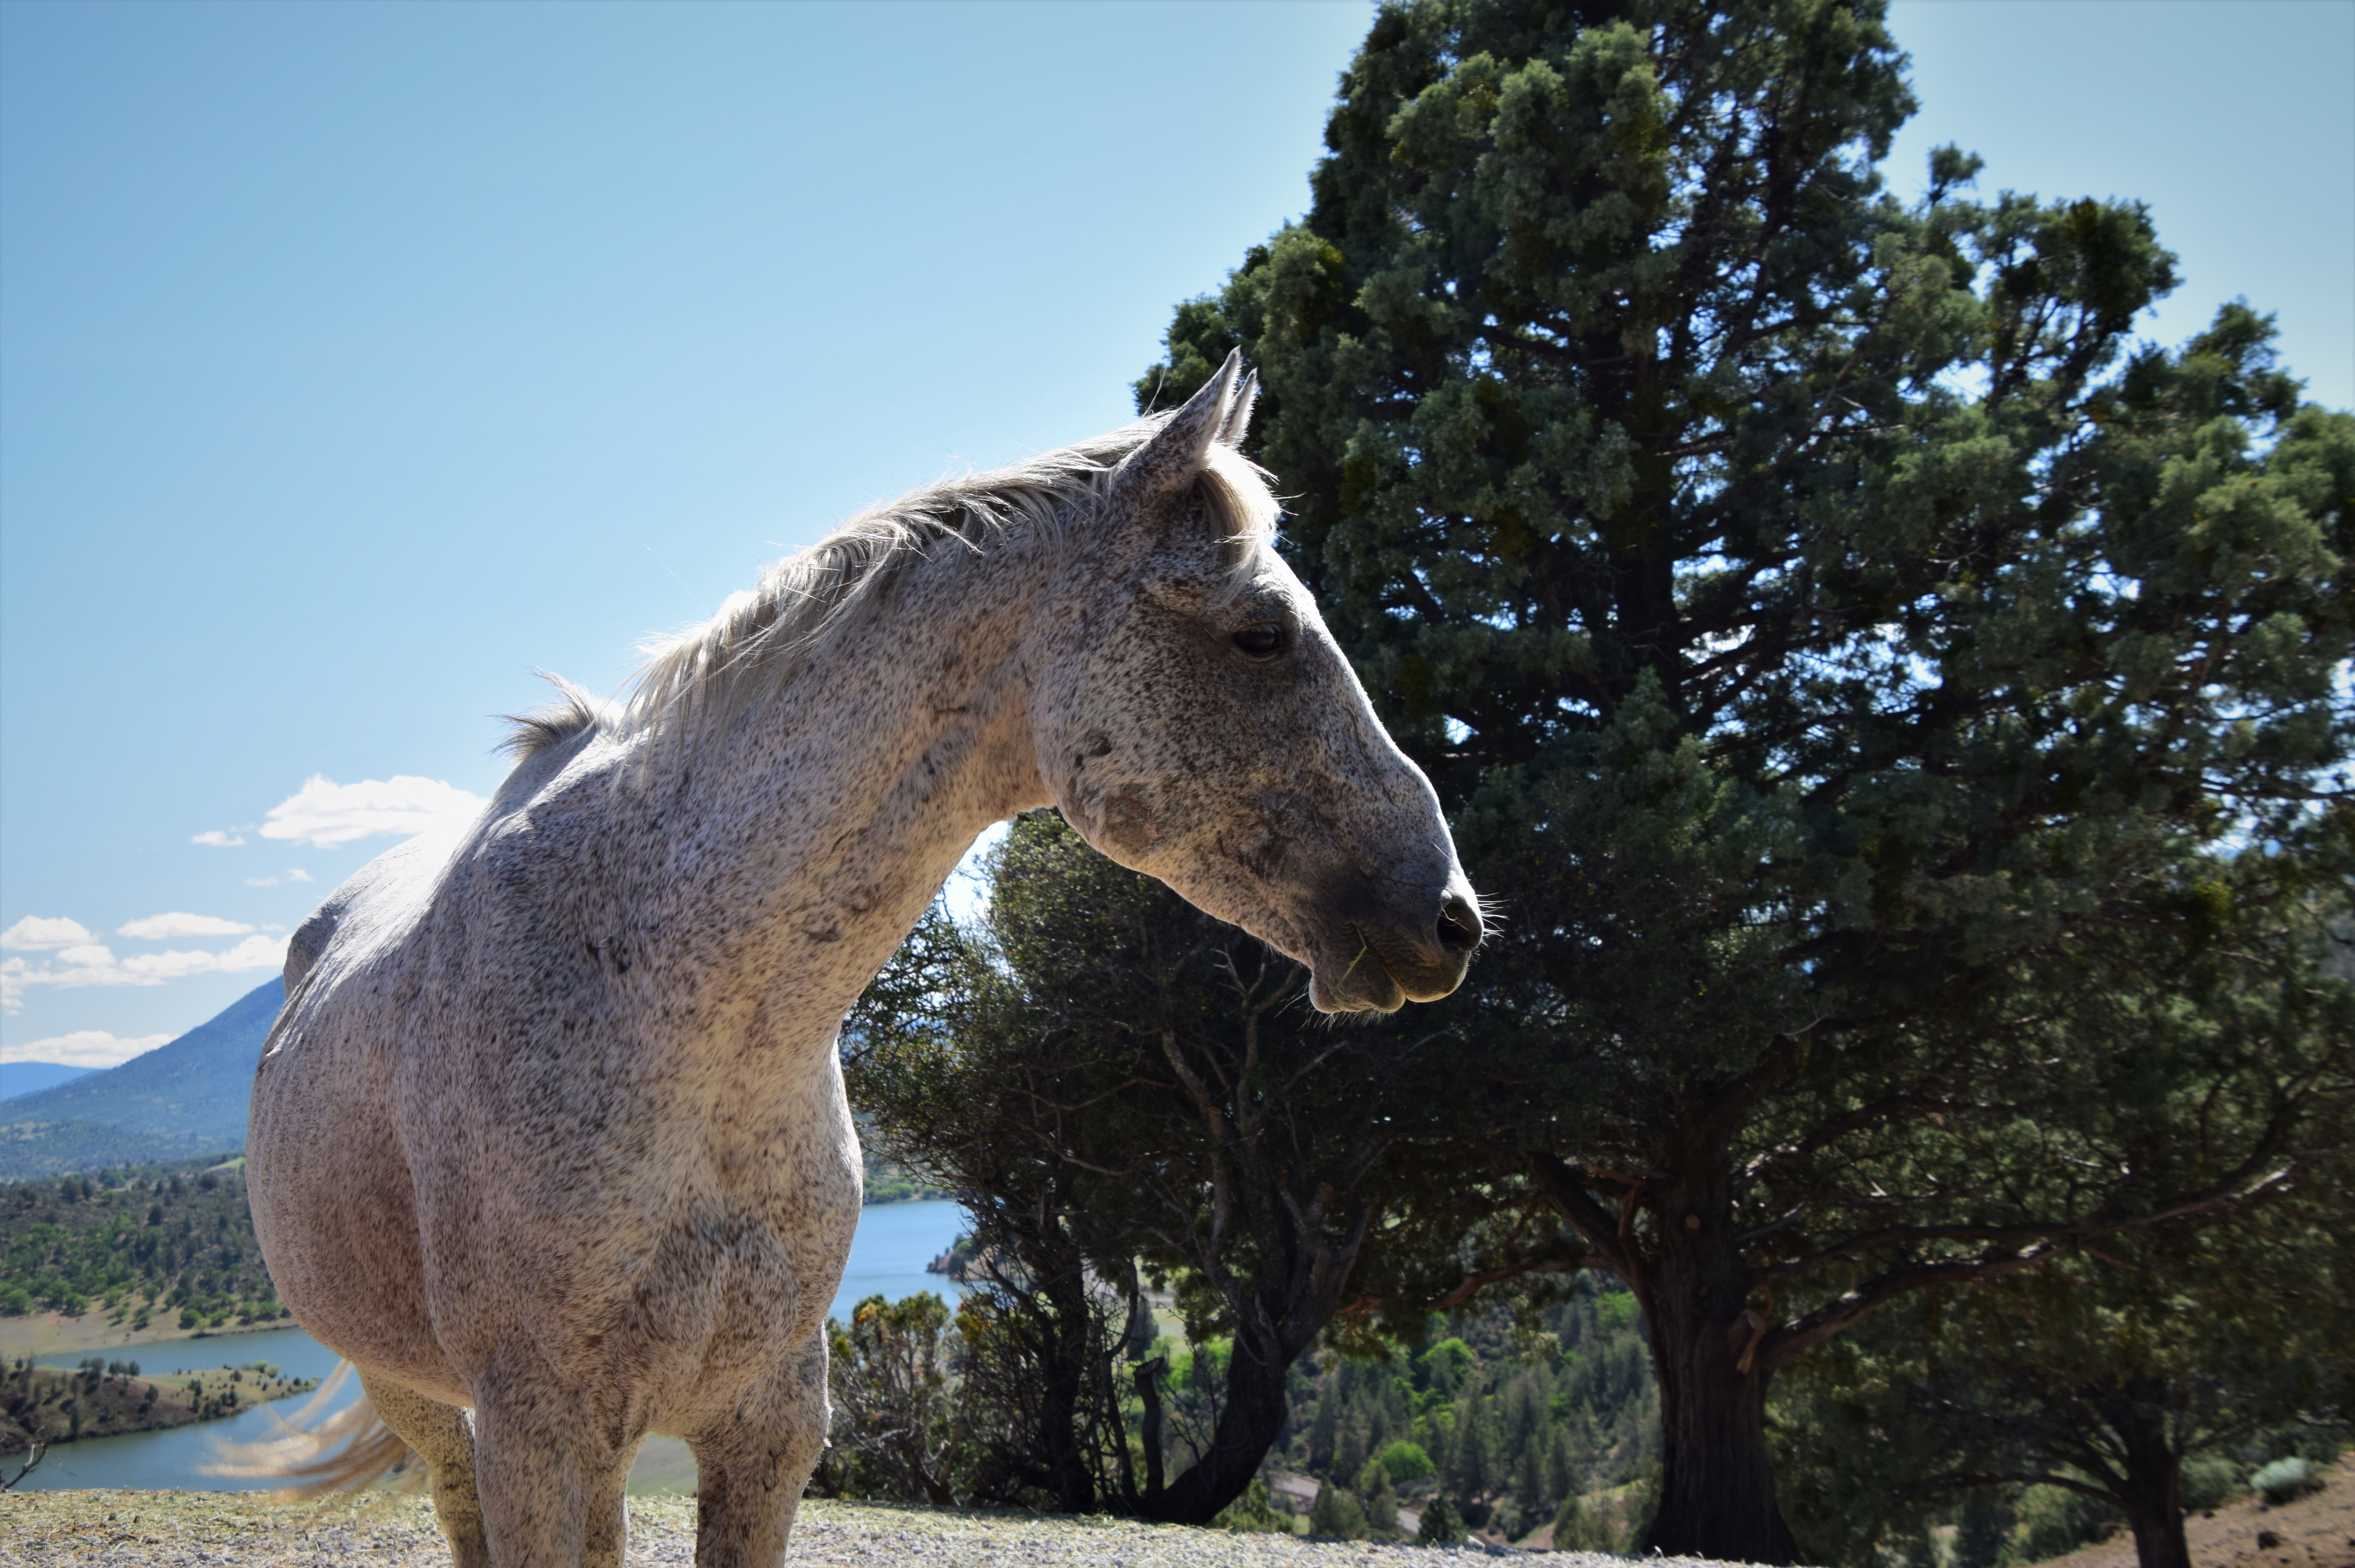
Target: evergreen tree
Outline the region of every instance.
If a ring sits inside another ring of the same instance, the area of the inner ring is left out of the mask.
[[[1369,1524],[1363,1508],[1356,1497],[1345,1488],[1327,1480],[1320,1484],[1308,1517],[1311,1534],[1336,1540],[1364,1540],[1369,1532]]]
[[[990,1346],[1009,1349],[999,1404],[1025,1410],[1003,1440],[1008,1488],[1069,1512],[1113,1507],[1174,1522],[1207,1523],[1243,1494],[1286,1420],[1288,1371],[1341,1308],[1373,1222],[1428,1162],[1383,1162],[1428,1121],[1406,1076],[1414,1044],[1374,1029],[1337,1035],[1305,1005],[1305,973],[1243,932],[1195,910],[1157,882],[1104,860],[1050,811],[1021,818],[991,861],[987,923],[966,930],[934,910],[871,986],[846,1026],[846,1082],[852,1105],[895,1158],[954,1192],[975,1214],[981,1253],[994,1258]],[[1138,1485],[1113,1377],[1100,1280],[1122,1282],[1137,1324],[1140,1268],[1170,1283],[1194,1347],[1182,1385],[1134,1346],[1128,1379],[1141,1400],[1146,1475]],[[1353,1478],[1368,1455],[1369,1424],[1338,1412],[1331,1438]],[[1164,1482],[1160,1459],[1182,1441],[1184,1464]]]
[[[1875,1317],[1837,1355],[1800,1369],[1795,1443],[1802,1446],[1804,1510],[1855,1527],[1891,1510],[1913,1524],[1956,1487],[1969,1488],[1964,1520],[1979,1509],[1977,1552],[1984,1553],[1996,1491],[2036,1485],[2089,1500],[2132,1532],[2141,1568],[2190,1568],[2182,1516],[2193,1503],[2187,1463],[2204,1453],[2226,1461],[2267,1432],[2299,1425],[2333,1432],[2355,1415],[2355,1232],[2343,1160],[2321,1166],[2303,1192],[2275,1194],[2223,1225],[2120,1236],[2100,1249],[1954,1296],[1918,1298]],[[1831,1421],[1806,1404],[1828,1399],[1844,1406]],[[1852,1561],[1867,1555],[1859,1542],[1838,1555]]]
[[[1661,1497],[1646,1544],[1668,1552],[1787,1563],[1798,1550],[1776,1504],[1764,1415],[1775,1372],[1892,1299],[2014,1270],[2154,1214],[2221,1213],[2286,1181],[2347,1088],[2345,1029],[2175,1031],[2151,1050],[2100,1015],[2105,988],[2180,974],[2188,1008],[2214,997],[2224,950],[2281,948],[2297,899],[2350,874],[2348,658],[2355,418],[2305,405],[2269,355],[2270,322],[2237,304],[2179,353],[2136,347],[2132,323],[2175,280],[2144,209],[2129,202],[1964,199],[1978,160],[1942,148],[1923,202],[1894,201],[1873,167],[1913,105],[1878,0],[1423,1],[1384,7],[1344,79],[1306,217],[1252,251],[1220,295],[1181,306],[1140,402],[1181,397],[1237,344],[1264,377],[1254,449],[1290,501],[1285,545],[1400,739],[1439,785],[1475,879],[1507,917],[1471,985],[1433,1011],[1465,1044],[1425,1100],[1493,1177],[1400,1230],[1380,1289],[1407,1326],[1463,1272],[1462,1237],[1486,1249],[1469,1277],[1584,1263],[1625,1278],[1647,1319],[1666,1433]],[[2160,1130],[2229,1103],[2195,1170],[2144,1135],[2113,1146],[2093,1109],[2125,1103]],[[1572,1234],[1549,1251],[1522,1224],[1532,1194]],[[2328,1011],[2306,977],[2284,972],[2285,1008]]]
[[[1956,1532],[1953,1546],[1953,1568],[1996,1568],[2011,1524],[2009,1513],[1995,1489],[1978,1488],[1966,1492],[1958,1512]]]
[[[1461,1542],[1466,1534],[1463,1520],[1443,1493],[1435,1497],[1422,1509],[1415,1540],[1422,1543],[1434,1545],[1454,1545]]]

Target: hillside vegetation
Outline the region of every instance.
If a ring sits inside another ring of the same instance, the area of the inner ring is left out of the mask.
[[[0,1369],[0,1455],[26,1454],[35,1443],[58,1443],[177,1426],[229,1416],[272,1401],[311,1391],[316,1380],[287,1378],[272,1363],[261,1361],[155,1379],[141,1378],[139,1362],[92,1357],[75,1369],[36,1368],[27,1357]]]
[[[259,1322],[286,1315],[262,1262],[247,1201],[243,1171],[233,1165],[209,1169],[194,1161],[0,1187],[0,1316],[17,1316],[40,1308],[73,1317],[94,1309],[136,1332],[156,1319],[180,1328]]]

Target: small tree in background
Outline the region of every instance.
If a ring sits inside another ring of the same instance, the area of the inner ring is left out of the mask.
[[[1452,1213],[1426,1208],[1362,1277],[1407,1331],[1451,1282],[1579,1260],[1624,1277],[1648,1320],[1666,1428],[1663,1494],[1646,1544],[1669,1553],[1792,1562],[1766,1443],[1770,1384],[1794,1360],[1911,1292],[1995,1277],[2157,1217],[2219,1216],[2291,1181],[2347,1098],[2349,1033],[2328,985],[2296,969],[2303,899],[2354,871],[2345,763],[2355,418],[2306,405],[2271,358],[2269,321],[2237,304],[2177,353],[2137,346],[2133,323],[2175,280],[2143,207],[2124,202],[1964,198],[1978,160],[1942,148],[1921,202],[1893,200],[1874,168],[1913,104],[1876,0],[1427,1],[1384,6],[1343,81],[1307,217],[1250,252],[1220,294],[1180,307],[1140,403],[1180,398],[1238,345],[1264,378],[1252,447],[1289,499],[1284,543],[1401,741],[1438,784],[1476,885],[1501,901],[1504,926],[1463,992],[1428,1013],[1477,1054],[1429,1107],[1472,1169]],[[2239,956],[2261,961],[2287,1029],[2252,1029],[2224,982]],[[2182,1012],[2147,1045],[2104,999],[2114,991]]]
[[[847,1327],[829,1321],[829,1390],[834,1412],[828,1446],[812,1485],[826,1496],[920,1498],[940,1508],[959,1504],[958,1487],[970,1460],[967,1425],[950,1384],[954,1347],[949,1310],[940,1297],[925,1291],[894,1304],[879,1296],[858,1302]]]
[[[2355,1419],[2355,1228],[2344,1158],[2320,1163],[2296,1191],[2278,1191],[2220,1224],[2181,1231],[2161,1226],[1963,1293],[1917,1297],[1879,1316],[1833,1355],[1800,1368],[1785,1437],[1810,1538],[1832,1561],[1867,1562],[1877,1541],[1912,1527],[1963,1488],[1977,1506],[1974,1568],[1987,1568],[1988,1505],[2000,1489],[2040,1486],[2090,1501],[2127,1525],[2142,1568],[2189,1568],[2183,1514],[2215,1503],[2253,1465],[2301,1437],[2327,1458]]]
[[[1207,1523],[1243,1494],[1285,1420],[1285,1373],[1340,1309],[1377,1217],[1452,1175],[1401,1153],[1432,1130],[1432,1101],[1412,1084],[1418,1042],[1397,1027],[1333,1028],[1306,1007],[1304,973],[1244,933],[1203,916],[1156,883],[1098,856],[1051,812],[1020,819],[988,866],[992,895],[986,927],[966,931],[935,912],[869,990],[846,1031],[849,1097],[895,1156],[955,1191],[975,1217],[978,1246],[997,1262],[992,1342],[1021,1347],[1006,1363],[1008,1398],[1023,1393],[1030,1414],[1008,1441],[1009,1474],[1066,1510],[1114,1506],[1155,1519]],[[1141,1298],[1139,1266],[1171,1284],[1194,1348],[1186,1387],[1173,1390]],[[1142,1409],[1136,1435],[1146,1474],[1136,1477],[1111,1360],[1123,1345]],[[1126,1329],[1106,1324],[1107,1287],[1127,1295]],[[1165,1478],[1164,1455],[1182,1451],[1185,1464]]]

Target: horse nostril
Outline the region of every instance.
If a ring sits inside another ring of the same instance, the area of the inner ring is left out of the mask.
[[[1451,895],[1444,900],[1436,923],[1436,934],[1440,946],[1449,953],[1468,954],[1478,946],[1484,934],[1482,921],[1476,906],[1461,895]]]

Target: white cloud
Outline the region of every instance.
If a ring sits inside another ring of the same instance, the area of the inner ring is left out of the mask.
[[[89,987],[155,986],[191,975],[214,972],[235,973],[282,967],[288,938],[256,934],[220,952],[174,949],[120,959],[104,945],[88,944],[68,948],[57,953],[54,961],[36,965],[19,957],[0,960],[0,1011],[18,1012],[27,988],[47,984],[67,990]]]
[[[25,1044],[0,1047],[0,1063],[37,1062],[94,1069],[113,1067],[176,1038],[168,1033],[120,1039],[104,1031],[80,1031]]]
[[[314,880],[308,872],[300,868],[289,868],[283,874],[243,879],[247,885],[261,887],[277,886],[282,884],[308,884]]]
[[[292,797],[271,809],[260,832],[265,839],[301,842],[320,848],[336,848],[357,840],[380,834],[410,836],[441,828],[458,828],[470,821],[486,805],[483,800],[446,782],[410,775],[342,785],[315,774]]]
[[[242,935],[254,931],[253,926],[223,918],[180,912],[168,912],[129,922],[116,929],[117,936],[149,940]]]
[[[194,844],[214,847],[234,847],[243,845],[246,842],[241,835],[220,830],[209,830],[191,836],[189,842]]]
[[[27,916],[0,933],[0,949],[25,951],[40,951],[90,942],[94,939],[92,933],[70,918],[52,918]]]

